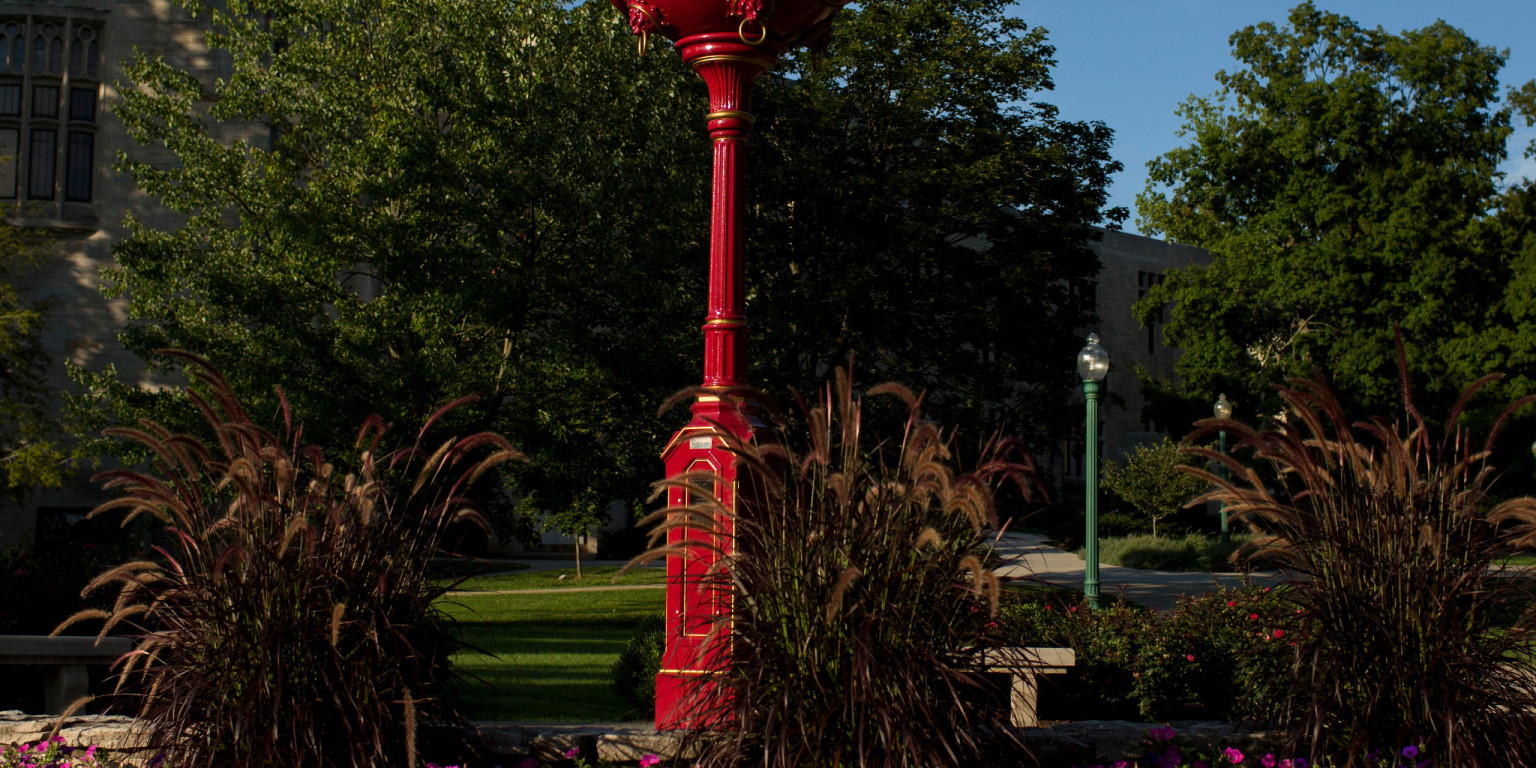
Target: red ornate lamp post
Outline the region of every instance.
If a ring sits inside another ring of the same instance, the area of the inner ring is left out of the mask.
[[[739,190],[741,145],[752,129],[751,88],[790,46],[824,47],[829,37],[832,18],[848,0],[610,0],[627,14],[632,31],[641,37],[642,51],[651,34],[672,39],[683,60],[706,81],[710,110],[705,117],[713,145],[710,265],[703,384],[707,392],[694,403],[692,421],[675,435],[662,454],[669,477],[688,471],[713,470],[722,480],[715,490],[726,505],[735,505],[736,471],[732,456],[711,436],[719,427],[744,440],[751,440],[756,424],[731,393],[745,385],[745,343],[749,329],[743,312],[742,245],[743,202]],[[731,596],[704,588],[698,577],[712,565],[702,555],[692,554],[667,558],[667,644],[657,684],[656,728],[662,730],[703,726],[700,699],[716,694],[697,684],[702,674],[725,669],[730,660],[729,637],[715,631],[715,618],[729,613]],[[667,502],[676,506],[688,503],[683,491],[674,489]],[[671,545],[679,544],[682,533],[673,531]]]

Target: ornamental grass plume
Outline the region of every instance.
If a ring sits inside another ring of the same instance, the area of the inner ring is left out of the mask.
[[[714,497],[715,475],[693,473],[658,483],[658,495],[675,486],[688,490],[692,504],[656,511],[643,524],[657,523],[651,540],[671,542],[635,558],[639,563],[672,553],[713,563],[703,578],[735,597],[712,631],[727,634],[734,654],[724,679],[700,679],[700,695],[723,686],[731,695],[705,697],[721,711],[703,714],[700,721],[732,724],[701,738],[700,766],[888,766],[1008,764],[1008,751],[1023,752],[1008,722],[1006,688],[981,673],[980,654],[990,642],[985,627],[996,610],[1001,584],[991,569],[990,539],[996,520],[992,490],[1002,481],[1013,480],[1028,495],[1035,476],[1032,461],[1016,441],[995,441],[983,450],[975,471],[956,470],[950,440],[921,416],[920,398],[896,384],[879,385],[868,394],[897,397],[906,412],[900,442],[866,443],[859,400],[842,368],[813,406],[800,403],[809,434],[803,448],[763,439],[748,444],[722,431],[715,435],[737,456],[739,508],[734,514]],[[716,547],[710,541],[733,534],[734,551]]]
[[[1398,350],[1403,415],[1393,422],[1380,417],[1352,422],[1321,375],[1277,388],[1286,406],[1285,418],[1261,431],[1231,420],[1204,420],[1186,441],[1186,451],[1227,466],[1231,482],[1203,470],[1191,470],[1217,488],[1199,500],[1224,502],[1233,516],[1265,534],[1234,556],[1260,556],[1277,563],[1292,574],[1285,594],[1295,603],[1295,631],[1300,707],[1293,715],[1297,749],[1355,766],[1370,745],[1424,743],[1449,766],[1521,765],[1536,759],[1536,673],[1536,615],[1531,596],[1536,583],[1529,568],[1501,568],[1503,558],[1536,541],[1536,498],[1497,501],[1489,493],[1496,471],[1490,460],[1499,431],[1513,412],[1536,398],[1524,397],[1506,408],[1481,441],[1462,425],[1461,416],[1474,394],[1500,376],[1483,377],[1466,389],[1440,428],[1430,423],[1414,406],[1400,336]],[[1238,438],[1233,454],[1250,449],[1257,460],[1273,464],[1277,477],[1268,484],[1254,468],[1197,444],[1218,429]]]
[[[448,654],[458,646],[434,600],[448,589],[429,580],[428,567],[453,522],[485,523],[466,493],[487,469],[517,456],[505,439],[490,433],[425,442],[451,404],[433,415],[405,448],[387,449],[387,427],[375,416],[362,424],[355,447],[359,458],[350,472],[330,462],[320,447],[303,445],[281,393],[283,434],[274,436],[249,417],[224,378],[205,361],[187,353],[164,352],[185,362],[198,386],[185,395],[204,417],[212,443],[150,423],[108,432],[135,440],[151,452],[150,470],[111,470],[96,477],[125,494],[91,513],[126,510],[128,520],[145,515],[163,523],[166,539],[152,557],[124,564],[99,575],[86,590],[120,584],[112,611],[82,610],[54,631],[83,620],[103,620],[100,635],[127,628],[136,645],[121,661],[118,683],[135,677],[138,691],[127,695],[148,730],[149,741],[178,766],[333,766],[414,765],[418,726],[428,746],[436,735],[458,733],[463,721],[443,695],[449,679]]]

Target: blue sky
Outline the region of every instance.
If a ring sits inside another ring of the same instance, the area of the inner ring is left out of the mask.
[[[1125,165],[1110,188],[1111,204],[1125,206],[1133,214],[1125,229],[1136,232],[1134,198],[1145,187],[1145,162],[1181,143],[1175,132],[1182,124],[1173,111],[1189,94],[1210,95],[1216,90],[1215,72],[1236,67],[1227,41],[1231,33],[1245,26],[1267,20],[1282,24],[1294,3],[1265,0],[1075,0],[1022,0],[1010,13],[1047,30],[1057,53],[1054,92],[1040,95],[1042,100],[1060,107],[1063,119],[1103,121],[1115,131],[1113,155]],[[1442,18],[1482,44],[1509,50],[1501,81],[1506,88],[1536,78],[1536,0],[1463,0],[1454,3],[1419,0],[1317,0],[1318,7],[1348,16],[1367,27],[1380,26],[1392,33],[1422,27]],[[1536,179],[1536,163],[1521,156],[1536,133],[1517,119],[1504,172]]]

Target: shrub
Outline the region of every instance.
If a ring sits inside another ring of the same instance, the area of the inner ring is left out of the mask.
[[[92,512],[126,508],[130,518],[149,515],[164,524],[171,542],[151,558],[127,563],[99,575],[89,586],[121,585],[113,611],[84,610],[66,622],[103,618],[102,635],[120,626],[131,627],[136,644],[120,675],[141,677],[144,693],[133,696],[151,738],[180,766],[289,766],[415,764],[417,730],[462,723],[444,695],[448,653],[456,646],[434,601],[447,589],[429,581],[428,563],[451,523],[480,518],[463,493],[487,468],[514,455],[504,439],[488,434],[424,445],[442,408],[404,449],[385,450],[386,427],[375,418],[362,425],[356,446],[360,458],[354,471],[345,472],[327,461],[320,447],[303,447],[284,405],[282,436],[263,430],[246,414],[223,378],[196,356],[169,352],[189,363],[192,376],[209,392],[187,391],[216,441],[211,444],[155,426],[110,431],[142,443],[153,456],[151,471],[113,470],[97,476],[127,493]]]
[[[1188,534],[1180,537],[1140,535],[1100,538],[1098,547],[1100,562],[1125,567],[1151,570],[1193,572],[1228,572],[1263,567],[1262,563],[1246,558],[1234,564],[1231,556],[1252,537],[1245,534],[1233,535],[1228,543],[1216,537],[1199,534]],[[1080,558],[1086,557],[1085,551],[1080,549],[1076,552]]]
[[[700,684],[725,687],[731,695],[707,697],[735,727],[714,733],[702,747],[702,765],[845,766],[969,765],[1021,748],[1008,726],[1005,689],[980,672],[980,653],[989,640],[986,626],[998,600],[999,582],[987,567],[986,530],[995,523],[992,494],[996,483],[1010,477],[1023,486],[1033,467],[1016,443],[995,443],[982,452],[977,470],[964,474],[954,469],[950,447],[937,427],[920,419],[919,399],[897,385],[880,385],[869,394],[891,394],[905,404],[902,440],[867,447],[862,434],[861,407],[841,369],[835,381],[805,413],[810,435],[802,453],[775,442],[744,444],[728,434],[715,435],[736,453],[742,514],[732,514],[709,492],[714,476],[686,476],[661,482],[661,490],[681,486],[694,492],[695,504],[655,512],[659,536],[682,542],[684,557],[712,557],[706,542],[734,526],[734,551],[711,567],[717,587],[737,590],[731,613],[714,631],[729,632],[734,661],[725,677]],[[660,549],[641,556],[648,560],[670,550]]]
[[[1292,609],[1278,592],[1246,586],[1182,599],[1175,609],[1161,613],[1143,610],[1121,600],[1095,611],[1080,602],[1038,601],[1005,603],[999,623],[999,642],[1010,645],[1071,647],[1076,653],[1076,664],[1065,675],[1049,677],[1042,691],[1042,716],[1067,719],[1189,719],[1246,720],[1268,723],[1285,721],[1294,654],[1293,638],[1279,626]]]
[[[1500,424],[1524,399],[1505,411],[1486,440],[1478,441],[1460,425],[1461,411],[1480,388],[1497,377],[1484,377],[1466,390],[1439,430],[1416,410],[1404,373],[1402,419],[1352,422],[1321,377],[1278,388],[1287,408],[1286,420],[1263,432],[1232,421],[1208,420],[1190,439],[1222,428],[1278,471],[1271,490],[1252,469],[1206,449],[1188,448],[1189,452],[1225,462],[1232,471],[1231,483],[1195,469],[1218,488],[1210,497],[1227,503],[1232,514],[1273,536],[1254,543],[1255,552],[1274,558],[1296,574],[1288,593],[1300,612],[1295,615],[1304,673],[1299,681],[1309,698],[1301,714],[1301,734],[1314,754],[1359,755],[1370,745],[1423,742],[1448,765],[1518,765],[1533,757],[1536,735],[1528,710],[1536,704],[1530,661],[1536,657],[1536,614],[1530,606],[1531,571],[1497,572],[1489,568],[1536,531],[1536,500],[1521,498],[1494,504],[1488,489],[1495,470],[1488,461]],[[1399,342],[1399,370],[1407,371]]]
[[[1139,445],[1126,457],[1124,466],[1108,460],[1103,462],[1102,479],[1105,488],[1136,508],[1143,516],[1151,521],[1152,537],[1156,538],[1158,522],[1178,512],[1187,502],[1207,489],[1200,479],[1178,470],[1189,460],[1179,450],[1176,444],[1165,437],[1153,445]]]
[[[636,629],[610,670],[613,679],[612,690],[634,707],[634,714],[639,717],[652,718],[655,714],[655,692],[656,676],[661,668],[666,636],[665,616],[656,615],[647,617],[637,624]]]
[[[1001,645],[1031,647],[1070,647],[1076,652],[1075,665],[1064,675],[1047,677],[1041,691],[1041,713],[1059,719],[1137,719],[1135,661],[1154,617],[1144,609],[1118,599],[1095,611],[1079,600],[1070,603],[1053,601],[1005,604],[1000,613],[997,643]]]

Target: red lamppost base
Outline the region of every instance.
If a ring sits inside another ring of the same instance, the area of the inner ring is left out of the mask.
[[[662,730],[720,727],[730,722],[730,689],[724,677],[732,658],[732,639],[729,622],[734,600],[728,577],[715,571],[718,551],[734,551],[734,527],[729,519],[717,519],[712,541],[698,541],[712,536],[700,530],[672,531],[668,544],[681,549],[683,554],[667,558],[666,603],[667,644],[656,680],[656,728]],[[673,437],[663,454],[667,478],[687,473],[708,473],[716,477],[713,493],[727,508],[738,509],[741,494],[736,459],[721,437],[724,433],[743,443],[753,441],[763,428],[742,405],[728,395],[704,395],[693,405],[694,418]],[[695,502],[684,488],[669,489],[668,505],[677,509]],[[707,546],[686,546],[685,536]]]
[[[719,551],[734,551],[734,526],[729,519],[716,519],[716,532],[673,530],[667,543],[685,552],[667,559],[667,645],[656,681],[656,731],[722,727],[730,721],[730,689],[724,676],[731,664],[731,612],[733,596],[729,577],[715,570]],[[662,455],[669,479],[687,473],[709,473],[715,477],[713,492],[726,508],[739,508],[740,486],[736,458],[720,436],[729,435],[741,442],[752,442],[764,427],[731,395],[702,395],[693,407],[693,419],[671,439]],[[685,488],[670,488],[666,504],[678,508],[693,504]],[[692,540],[706,545],[689,547],[686,537]]]

